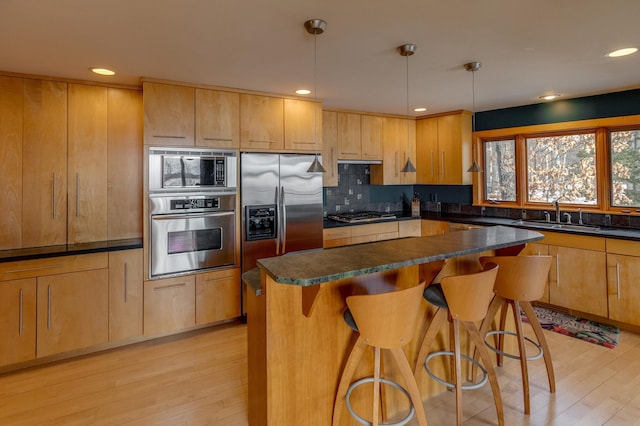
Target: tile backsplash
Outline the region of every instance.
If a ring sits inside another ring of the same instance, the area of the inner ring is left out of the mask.
[[[386,197],[381,197],[378,193],[375,197],[371,197],[370,173],[370,166],[367,164],[338,164],[338,187],[324,187],[324,214],[367,211],[382,211],[384,212],[395,211],[403,210],[402,193],[397,191]],[[387,189],[379,186],[374,186],[374,191],[380,192]]]

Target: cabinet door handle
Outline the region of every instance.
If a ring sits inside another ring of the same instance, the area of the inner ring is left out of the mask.
[[[334,148],[332,147],[330,151],[331,155],[330,157],[330,161],[333,162],[334,160]],[[335,175],[335,167],[331,166],[331,176],[334,177]]]
[[[433,150],[430,151],[431,155],[431,177],[433,178],[435,176],[434,163],[434,155]]]
[[[230,138],[220,138],[208,137],[204,137],[203,140],[212,141],[217,141],[230,142],[233,140]]]
[[[441,175],[444,179],[445,173],[445,153],[446,152],[442,151],[442,162]]]
[[[186,283],[176,283],[178,284],[174,284],[156,287],[155,286],[154,291],[166,290],[167,289],[182,287],[186,286]]]
[[[619,300],[621,299],[620,288],[620,266],[619,262],[616,262],[616,274],[617,294],[617,299]]]
[[[186,139],[186,136],[168,135],[153,135],[154,138],[158,138],[173,139]]]
[[[398,168],[399,158],[399,152],[396,151],[395,154],[395,162],[394,166],[395,172],[395,176],[398,176],[399,172],[399,166]]]
[[[128,264],[126,261],[124,264],[124,300],[125,304],[127,303],[128,299]]]
[[[273,144],[278,143],[278,141],[264,140],[250,139],[249,141],[253,143],[266,143]]]
[[[22,336],[23,332],[23,291],[24,290],[20,289],[19,294],[19,336]]]
[[[560,282],[559,265],[559,254],[560,253],[556,254],[556,286],[558,287],[560,286]]]
[[[79,215],[79,173],[76,173],[76,180],[75,184],[76,194],[76,207],[75,205],[76,211],[76,217],[80,216]]]
[[[56,176],[55,172],[53,172],[53,176],[52,195],[52,205],[53,210],[52,214],[54,221],[56,218],[56,197],[57,187]]]
[[[47,289],[47,329],[51,329],[51,299],[52,295],[51,286],[50,284]]]

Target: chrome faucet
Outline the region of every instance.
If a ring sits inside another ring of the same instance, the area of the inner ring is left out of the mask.
[[[567,224],[571,224],[572,223],[571,214],[567,212],[566,211],[563,215],[565,218],[566,216],[566,222]]]
[[[543,213],[545,217],[545,222],[549,223],[550,221],[550,216],[549,212],[545,211],[543,211]]]
[[[582,210],[580,207],[578,210],[579,225],[583,225]]]
[[[559,198],[555,200],[551,203],[554,205],[556,214],[555,218],[557,223],[561,223],[560,212]]]

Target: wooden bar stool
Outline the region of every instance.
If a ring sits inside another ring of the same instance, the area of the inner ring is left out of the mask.
[[[487,317],[481,326],[480,332],[485,338],[486,345],[496,353],[498,366],[502,365],[504,356],[520,360],[522,376],[524,407],[525,414],[530,414],[530,397],[527,362],[544,357],[548,377],[550,392],[555,394],[555,379],[550,352],[542,328],[532,307],[531,302],[539,299],[543,296],[552,258],[551,256],[494,256],[479,258],[482,265],[491,263],[499,265],[499,269],[494,288],[495,296],[489,307]],[[504,353],[504,335],[516,336],[518,344],[518,355]],[[537,342],[525,336],[522,328],[521,309],[525,314],[536,336]],[[515,333],[505,330],[506,317],[510,305],[516,328]],[[499,309],[501,309],[499,330],[489,331],[493,320]],[[525,346],[525,340],[537,347],[538,351],[535,355],[527,356]],[[497,336],[497,342],[494,346],[486,339],[493,335]]]
[[[425,283],[421,283],[414,287],[382,294],[350,296],[345,299],[348,309],[344,315],[346,323],[359,334],[345,364],[336,395],[333,414],[333,425],[338,426],[345,402],[349,412],[361,424],[378,426],[379,422],[380,383],[390,385],[400,390],[411,400],[412,409],[405,419],[392,425],[405,425],[416,413],[419,425],[426,426],[427,423],[422,400],[409,363],[402,348],[410,342],[414,334],[420,307],[421,297]],[[350,394],[357,386],[373,381],[373,421],[369,422],[357,414],[352,408],[350,402]],[[380,363],[381,349],[386,349],[390,351],[404,379],[407,390],[394,382],[380,377]],[[362,379],[350,384],[351,380],[367,346],[374,347],[374,376]]]
[[[417,380],[423,367],[427,374],[438,382],[450,388],[455,389],[456,397],[456,416],[457,424],[461,425],[463,420],[462,405],[462,391],[480,388],[489,380],[492,389],[499,424],[504,426],[504,415],[500,391],[497,379],[490,356],[475,322],[483,320],[487,314],[487,310],[493,296],[493,289],[498,269],[498,265],[487,265],[484,271],[472,274],[446,277],[441,279],[441,284],[433,284],[427,287],[424,292],[424,299],[438,308],[424,336],[416,362],[414,373]],[[460,323],[464,326],[478,351],[482,360],[483,379],[478,382],[470,384],[463,384],[462,375],[461,358],[474,363],[479,363],[471,357],[461,353],[460,344]],[[429,366],[429,360],[440,356],[453,356],[453,362],[450,383],[435,374]],[[450,327],[450,338],[453,347],[448,351],[441,351],[429,353],[429,348],[439,331],[448,319]]]

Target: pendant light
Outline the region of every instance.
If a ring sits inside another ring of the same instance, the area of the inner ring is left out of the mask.
[[[479,70],[482,64],[478,61],[468,63],[464,64],[465,70],[472,72],[472,135],[475,131],[475,72]],[[473,161],[471,167],[466,171],[472,173],[476,173],[483,172],[482,168],[479,165],[476,161],[475,149],[475,145],[472,140],[472,151]]]
[[[306,21],[304,24],[306,31],[314,36],[314,115],[314,148],[317,148],[317,115],[315,110],[317,98],[317,80],[316,76],[317,72],[317,41],[316,39],[318,34],[322,34],[325,30],[327,25],[326,21],[319,19],[312,19]],[[318,153],[316,152],[315,157],[308,169],[307,172],[314,173],[324,173],[326,172],[319,159]]]
[[[400,55],[406,57],[406,115],[409,116],[409,56],[413,55],[417,48],[415,44],[405,44],[398,47]],[[403,173],[407,173],[416,172],[416,169],[412,163],[410,159],[410,147],[409,124],[407,119],[407,161],[401,171]]]

